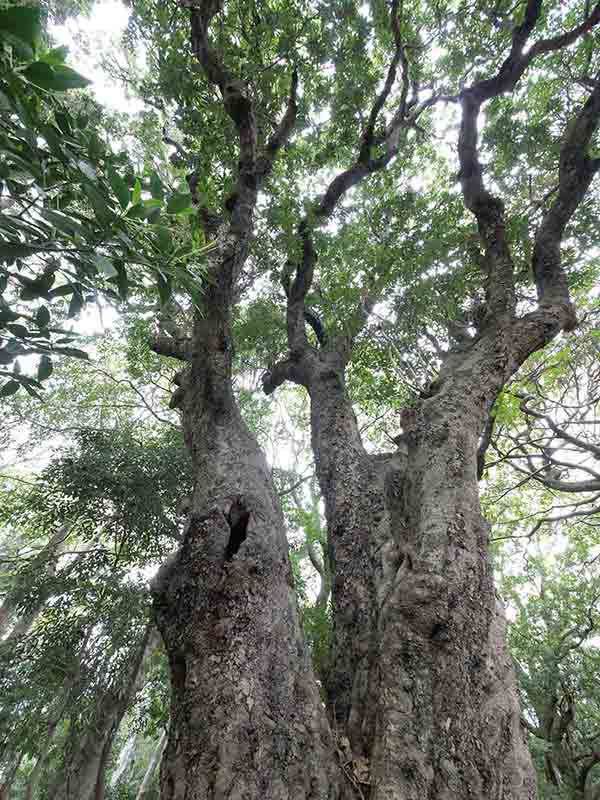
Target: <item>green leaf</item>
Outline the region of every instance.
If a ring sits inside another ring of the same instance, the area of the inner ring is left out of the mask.
[[[143,203],[137,203],[130,208],[127,213],[126,216],[131,219],[144,219],[146,216],[146,209]],[[160,212],[160,209],[157,210]]]
[[[156,172],[153,172],[150,179],[150,190],[153,198],[161,200],[164,198],[164,188],[161,180],[159,176]]]
[[[191,208],[192,202],[191,194],[187,193],[174,193],[169,198],[167,206],[167,213],[172,214],[178,214]]]
[[[17,279],[24,287],[20,296],[22,300],[29,300],[41,297],[47,298],[50,290],[56,278],[55,272],[51,265],[47,265],[51,268],[47,267],[42,275],[35,279],[30,278],[19,274],[15,275]]]
[[[90,183],[86,182],[82,184],[84,192],[85,192],[97,218],[103,223],[107,223],[112,218],[112,212],[106,200],[96,187]]]
[[[83,307],[84,303],[83,296],[79,290],[75,290],[69,305],[68,312],[68,317],[71,318],[78,315]]]
[[[21,385],[19,381],[13,380],[8,380],[0,389],[0,398],[7,397],[11,396],[17,392]]]
[[[114,279],[117,286],[120,297],[124,300],[127,300],[129,285],[127,273],[123,260],[116,260],[113,262],[117,273]]]
[[[0,349],[0,365],[7,365],[13,362],[17,354],[17,353],[7,346],[7,347]]]
[[[46,379],[51,375],[53,370],[53,366],[52,361],[50,357],[46,355],[42,355],[39,364],[37,372],[37,377],[40,382]]]
[[[50,321],[50,313],[48,309],[45,305],[41,305],[37,311],[36,316],[36,323],[39,328],[42,329],[47,327]]]
[[[0,306],[0,324],[3,325],[8,322],[13,322],[21,316],[19,314],[13,311],[7,306]]]
[[[161,252],[168,255],[172,253],[173,249],[173,241],[171,233],[168,228],[163,226],[159,226],[157,230],[157,238],[158,246]]]
[[[48,293],[49,298],[64,297],[70,295],[77,290],[75,286],[71,284],[65,284],[51,290]]]
[[[60,64],[52,66],[44,61],[38,61],[32,63],[23,73],[27,80],[41,88],[50,91],[62,92],[72,89],[84,88],[92,82],[69,67]]]
[[[137,205],[141,202],[142,190],[142,186],[139,178],[136,178],[133,190],[132,197],[132,201],[133,205]]]
[[[0,261],[5,261],[10,264],[14,262],[18,258],[26,258],[40,251],[41,247],[18,243],[4,242],[0,242]]]
[[[172,292],[172,283],[170,277],[166,276],[161,272],[156,272],[156,282],[157,288],[162,305],[165,305],[170,300]]]
[[[61,46],[52,49],[40,56],[39,60],[54,66],[60,65],[64,64],[69,52],[67,46]]]
[[[149,209],[151,210],[146,209],[145,215],[147,219],[150,224],[157,224],[160,219],[161,215],[161,207],[153,207]]]
[[[60,354],[69,356],[84,360],[89,360],[89,354],[84,351],[77,348],[65,347],[55,347],[53,351],[60,353]]]
[[[24,326],[19,324],[9,323],[6,327],[13,335],[20,338],[25,339],[29,337],[29,333],[28,329]]]
[[[129,204],[129,190],[126,183],[111,166],[107,171],[108,176],[111,187],[120,204],[123,209],[126,209]]]
[[[51,223],[56,228],[69,236],[79,235],[83,237],[86,235],[86,231],[81,224],[65,214],[48,209],[41,209],[41,215]]]
[[[19,6],[0,11],[0,39],[6,40],[10,43],[20,45],[23,53],[26,57],[32,57],[42,33],[39,8],[27,6]]]

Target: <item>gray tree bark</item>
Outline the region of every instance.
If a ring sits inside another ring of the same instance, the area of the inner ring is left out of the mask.
[[[332,740],[302,636],[291,571],[283,517],[266,460],[239,413],[231,386],[231,288],[246,254],[237,236],[223,227],[211,260],[212,280],[203,313],[196,318],[191,366],[179,380],[184,430],[196,477],[190,513],[180,551],[161,568],[153,585],[156,621],[164,640],[170,662],[172,693],[169,739],[161,772],[161,796],[167,800],[190,798],[292,799],[337,797]]]
[[[232,315],[240,274],[246,258],[259,186],[271,170],[275,156],[288,137],[295,121],[297,75],[292,76],[289,105],[271,138],[259,149],[253,102],[241,81],[235,80],[210,45],[208,30],[219,4],[189,2],[193,49],[209,82],[221,93],[223,104],[236,129],[239,148],[238,180],[226,204],[231,216],[227,220],[200,210],[207,238],[213,239],[202,312],[197,315],[191,341],[184,343],[162,336],[154,341],[156,351],[191,361],[179,377],[172,404],[181,408],[185,436],[195,472],[195,485],[181,549],[159,572],[153,586],[155,616],[169,656],[172,692],[169,736],[161,771],[161,796],[166,800],[238,800],[296,800],[338,797],[340,774],[334,755],[333,741],[302,635],[294,590],[283,516],[265,457],[242,419],[232,390]]]

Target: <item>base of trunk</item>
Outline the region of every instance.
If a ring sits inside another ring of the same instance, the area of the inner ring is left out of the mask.
[[[182,548],[171,564],[161,570],[153,588],[157,624],[163,636],[170,659],[172,688],[171,727],[161,771],[161,797],[165,800],[266,800],[327,800],[338,797],[338,774],[334,759],[331,736],[301,633],[287,555],[272,545],[282,541],[283,532],[269,529],[269,512],[253,503],[244,522],[244,536],[233,528],[231,509],[215,508],[205,516],[192,516]]]

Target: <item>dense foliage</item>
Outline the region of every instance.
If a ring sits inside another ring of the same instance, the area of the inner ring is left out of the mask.
[[[9,3],[0,7],[0,384],[3,459],[0,492],[0,798],[50,798],[62,779],[87,759],[108,780],[100,798],[158,798],[155,769],[168,719],[168,678],[164,656],[148,628],[148,580],[181,540],[192,476],[170,390],[174,363],[149,348],[153,333],[183,342],[203,293],[207,243],[198,216],[231,202],[236,190],[234,125],[214,87],[200,75],[190,43],[189,18],[175,2],[134,0],[119,54],[104,67],[147,105],[140,114],[110,113],[99,106],[67,50],[53,45],[38,3]],[[306,637],[319,679],[327,672],[331,635],[331,565],[323,509],[309,443],[309,413],[302,390],[289,386],[265,398],[261,379],[287,354],[285,289],[299,255],[300,221],[314,218],[315,275],[307,297],[311,342],[348,335],[356,340],[347,380],[369,450],[389,450],[401,428],[401,412],[434,384],[446,359],[464,351],[480,331],[487,293],[481,282],[482,248],[471,216],[462,204],[455,146],[457,91],[491,73],[511,43],[513,18],[526,4],[506,2],[395,3],[404,80],[382,103],[387,118],[365,139],[365,115],[379,96],[396,48],[387,3],[314,3],[234,1],[220,11],[216,36],[224,62],[261,101],[257,138],[265,144],[299,80],[297,128],[277,161],[256,209],[256,225],[234,315],[236,396],[245,418],[269,457],[288,525],[296,587]],[[595,184],[574,216],[564,248],[566,269],[580,316],[578,330],[531,357],[498,398],[481,452],[484,508],[490,523],[500,589],[508,608],[510,646],[517,668],[526,726],[544,800],[600,797],[600,695],[596,678],[600,621],[599,473],[598,188]],[[553,202],[561,138],[599,74],[597,27],[572,48],[550,53],[507,95],[495,96],[487,106],[480,154],[487,182],[503,195],[515,265],[517,304],[525,312],[534,304],[530,233]],[[370,160],[385,159],[394,107],[407,102],[412,122],[400,128],[394,159],[346,194],[333,213],[319,216],[318,198],[334,175],[356,163],[356,142],[368,142]],[[589,2],[547,3],[539,21],[538,37],[558,36],[590,16]],[[89,334],[82,313],[89,304],[103,310],[115,330]],[[94,6],[75,3],[47,9],[57,20]]]

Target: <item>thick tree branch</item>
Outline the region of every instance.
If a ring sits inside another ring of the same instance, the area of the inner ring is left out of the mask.
[[[583,199],[594,176],[600,167],[600,159],[589,157],[588,150],[600,120],[600,84],[597,84],[569,127],[561,148],[559,163],[559,185],[557,195],[552,205],[544,216],[535,238],[532,264],[540,305],[558,305],[571,309],[571,327],[577,323],[571,305],[566,276],[561,265],[561,244],[566,226]]]
[[[292,75],[289,99],[286,111],[280,123],[268,141],[261,156],[258,160],[257,167],[257,179],[260,186],[271,172],[276,156],[283,146],[284,147],[294,129],[296,123],[298,107],[297,102],[298,80],[298,73],[296,68],[294,68]]]
[[[176,338],[166,335],[155,335],[150,342],[150,348],[157,354],[174,358],[181,361],[190,361],[192,352],[191,338]]]
[[[287,381],[306,386],[308,385],[309,376],[300,358],[293,356],[277,363],[266,371],[262,377],[263,392],[268,395],[273,393],[277,388]]]
[[[528,0],[523,22],[514,29],[510,53],[494,77],[478,81],[461,92],[462,116],[458,147],[460,164],[460,178],[465,205],[476,217],[485,255],[485,267],[488,277],[488,293],[490,309],[493,315],[514,314],[516,303],[512,258],[506,236],[506,220],[502,201],[487,191],[483,182],[482,167],[479,160],[477,123],[480,109],[484,102],[512,90],[536,56],[559,50],[570,45],[600,22],[600,3],[597,3],[592,13],[578,26],[562,35],[537,41],[527,52],[524,48],[539,19],[542,8],[542,0]],[[544,268],[541,272],[560,284],[559,293],[564,295],[562,283],[551,268]],[[563,225],[558,241],[564,229]]]
[[[180,0],[180,6],[190,10],[192,50],[202,67],[209,82],[219,89],[223,100],[224,109],[235,125],[239,142],[238,176],[235,188],[227,203],[228,210],[232,212],[232,231],[241,236],[248,232],[256,199],[257,181],[256,169],[257,147],[257,130],[254,107],[242,81],[233,77],[209,42],[208,29],[214,17],[221,9],[221,0]]]

